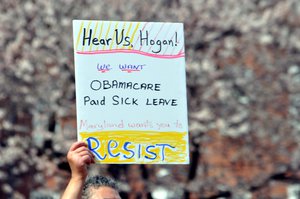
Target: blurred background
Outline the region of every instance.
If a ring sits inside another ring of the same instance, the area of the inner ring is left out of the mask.
[[[174,199],[186,198],[195,199],[230,198],[241,199],[282,199],[300,199],[300,0],[294,0],[166,0],[127,0],[58,0],[54,1],[32,0],[0,0],[0,7],[0,198],[58,199],[70,177],[69,167],[65,158],[68,148],[76,139],[76,117],[72,31],[72,19],[184,22],[185,28],[187,85],[191,165],[97,165],[90,168],[90,174],[100,174],[112,176],[120,182],[122,194],[128,198],[141,198]]]

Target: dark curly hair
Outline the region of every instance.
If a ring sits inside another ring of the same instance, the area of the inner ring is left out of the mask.
[[[97,175],[97,176],[90,177],[85,183],[83,188],[82,195],[82,199],[89,199],[90,197],[90,188],[94,188],[96,189],[103,186],[110,187],[118,191],[118,186],[115,180],[112,179],[108,177],[102,176]]]

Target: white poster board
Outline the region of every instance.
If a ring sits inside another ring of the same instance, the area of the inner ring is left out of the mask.
[[[135,22],[73,20],[73,27],[76,88],[77,122],[78,139],[86,141],[90,149],[95,155],[98,163],[132,164],[134,163],[143,164],[189,164],[189,156],[187,111],[186,88],[184,43],[183,24],[179,23]]]

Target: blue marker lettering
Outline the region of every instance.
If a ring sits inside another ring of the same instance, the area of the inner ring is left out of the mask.
[[[124,158],[128,159],[132,158],[135,154],[133,150],[128,149],[127,146],[131,144],[131,142],[125,142],[123,148],[124,150],[131,153],[131,156],[129,156],[123,155]]]
[[[140,160],[141,152],[141,144],[139,144],[138,153],[138,157]]]
[[[155,148],[155,146],[151,145],[146,147],[146,151],[148,154],[152,154],[154,157],[145,156],[145,158],[152,160],[155,160],[157,156],[154,152],[149,151],[151,147],[152,148]]]
[[[111,157],[117,157],[121,154],[119,153],[118,153],[114,155],[111,151],[111,149],[113,149],[117,148],[118,144],[119,143],[114,140],[110,140],[108,143],[108,152]],[[116,144],[113,146],[111,146],[111,142],[112,143]]]
[[[95,139],[97,138],[90,137],[88,138],[87,139],[88,147],[90,151],[94,153],[98,159],[103,160],[106,158],[106,154],[104,157],[100,157],[102,156],[96,151],[100,146],[100,144],[99,140]],[[96,144],[96,147],[94,148],[92,148],[92,142],[93,140]]]
[[[173,149],[174,149],[176,148],[168,144],[156,144],[156,146],[161,146],[162,147],[161,150],[162,161],[164,161],[165,157],[165,147],[169,147]]]

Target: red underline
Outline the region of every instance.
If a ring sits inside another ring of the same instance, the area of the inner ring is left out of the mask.
[[[176,58],[180,58],[185,56],[185,54],[184,53],[180,53],[175,55],[165,55],[155,54],[144,52],[137,50],[120,49],[116,49],[114,50],[106,50],[88,51],[78,51],[75,53],[80,54],[88,55],[101,54],[119,53],[130,53],[143,55],[158,58],[171,59]]]
[[[141,70],[133,69],[121,69],[122,71],[129,72],[129,73],[132,72],[139,72]]]

